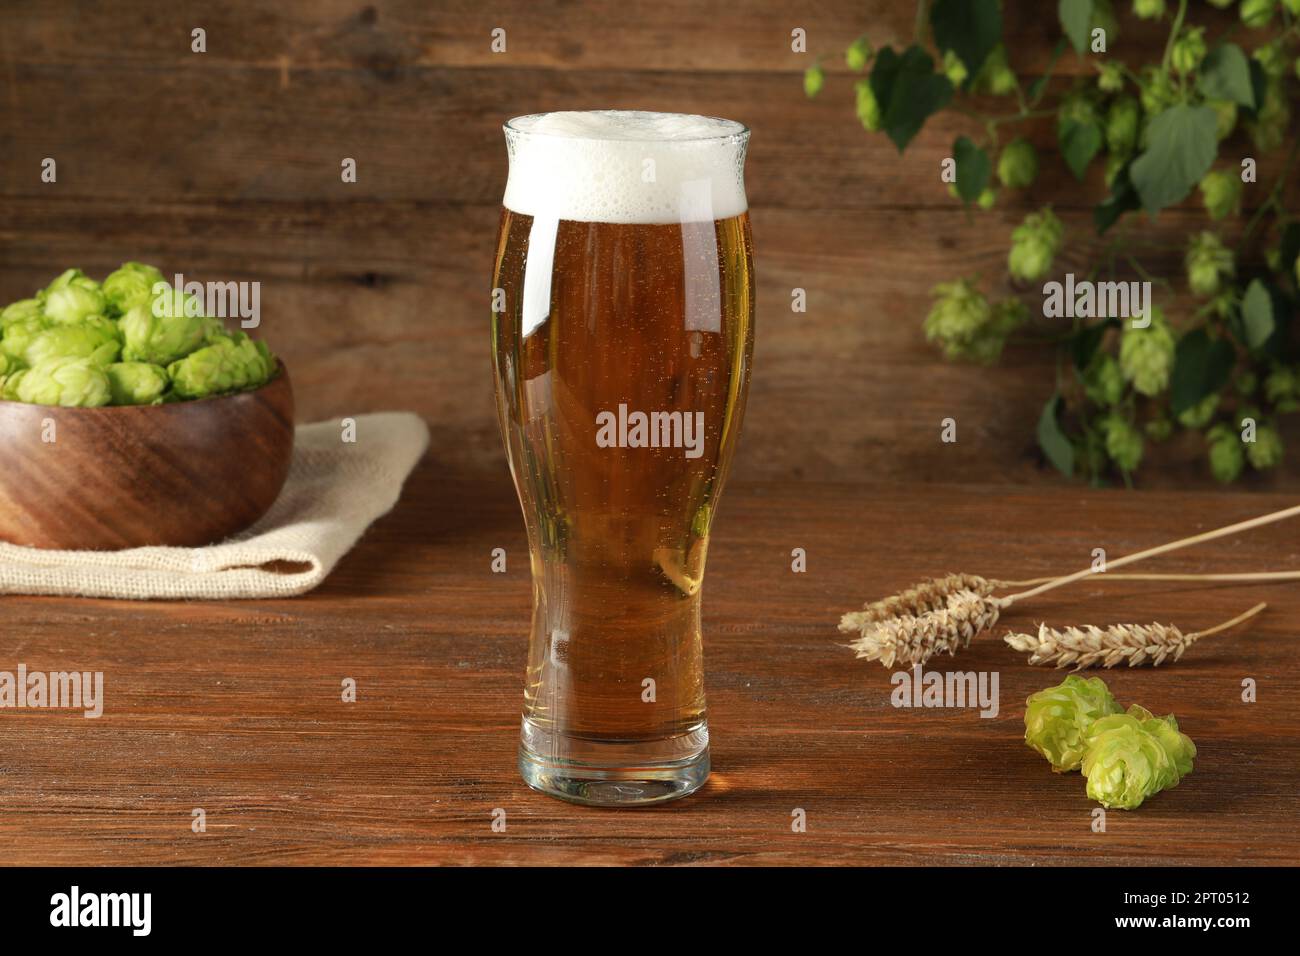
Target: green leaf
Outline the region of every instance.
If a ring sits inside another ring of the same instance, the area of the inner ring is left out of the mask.
[[[1071,336],[1069,347],[1073,363],[1078,373],[1083,373],[1087,368],[1098,351],[1106,333],[1110,328],[1119,326],[1120,322],[1118,318],[1109,318],[1079,329]]]
[[[1112,181],[1111,194],[1094,208],[1093,216],[1098,235],[1102,235],[1126,213],[1141,208],[1141,202],[1130,178],[1131,161],[1122,167]]]
[[[968,137],[962,136],[954,142],[954,157],[956,164],[956,185],[958,193],[965,202],[974,202],[987,186],[991,176],[992,166],[991,159],[984,150],[976,146]]]
[[[954,92],[951,82],[943,74],[934,73],[934,61],[922,48],[914,44],[900,55],[890,47],[883,48],[876,57],[870,77],[871,88],[881,108],[881,126],[901,153],[924,124],[928,117],[948,104]]]
[[[1094,5],[1093,0],[1059,0],[1058,11],[1061,26],[1077,53],[1081,55],[1087,50],[1090,37],[1090,29]]]
[[[1216,117],[1213,109],[1204,106],[1196,107],[1180,104],[1167,109],[1152,119],[1147,129],[1148,147],[1131,165],[1130,176],[1145,209],[1151,215],[1184,199],[1210,168],[1217,154]]]
[[[968,75],[965,85],[969,86],[991,52],[1001,39],[1002,25],[998,0],[936,0],[931,9],[930,20],[935,42],[941,51],[953,50],[966,66]]]
[[[1206,98],[1231,101],[1252,110],[1256,102],[1252,84],[1249,60],[1238,45],[1226,42],[1211,50],[1203,62],[1199,72],[1199,87]]]
[[[1081,123],[1073,119],[1063,119],[1058,125],[1058,143],[1064,159],[1076,178],[1082,180],[1085,176],[1088,165],[1098,152],[1102,144],[1103,134],[1099,125],[1095,123]]]
[[[1037,438],[1039,446],[1048,460],[1067,477],[1072,477],[1074,473],[1074,448],[1060,426],[1058,414],[1063,401],[1059,394],[1054,394],[1043,407],[1037,427]]]
[[[1193,407],[1210,395],[1220,390],[1228,382],[1237,354],[1227,339],[1212,339],[1203,327],[1187,333],[1178,341],[1171,381],[1171,408],[1175,416]]]
[[[1272,336],[1276,326],[1274,318],[1272,297],[1263,282],[1255,278],[1249,285],[1242,303],[1242,323],[1246,345],[1252,350],[1258,349],[1264,346]]]

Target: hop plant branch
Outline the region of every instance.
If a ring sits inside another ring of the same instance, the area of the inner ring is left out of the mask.
[[[1082,273],[1114,283],[1135,274],[1163,299],[1177,291],[1169,276],[1150,273],[1133,252],[1144,240],[1133,228],[1143,207],[1149,214],[1199,194],[1209,223],[1189,236],[1184,258],[1186,287],[1199,302],[1168,319],[1153,302],[1146,307],[1161,319],[1154,331],[1114,320],[1136,318],[1123,310],[1074,317],[1057,336],[1029,337],[1020,332],[1038,310],[1031,296],[1056,271],[1066,246],[1076,243],[1048,207],[1029,214],[1011,235],[1007,269],[1011,292],[995,299],[976,276],[936,284],[924,334],[951,359],[993,364],[1008,345],[1055,349],[1069,370],[1046,401],[1037,434],[1046,461],[1064,473],[1102,484],[1116,476],[1129,486],[1150,452],[1178,431],[1199,434],[1209,475],[1223,483],[1278,467],[1285,450],[1276,420],[1300,410],[1300,350],[1286,312],[1300,308],[1300,222],[1286,207],[1298,148],[1291,123],[1300,29],[1291,0],[1277,2],[1246,0],[1236,5],[1247,31],[1208,36],[1187,1],[1136,0],[1132,15],[1169,24],[1162,50],[1145,64],[1123,62],[1114,5],[1098,1],[1086,25],[1071,19],[1061,5],[1062,31],[1044,75],[1025,90],[1008,61],[1005,45],[972,44],[969,25],[978,20],[980,36],[1000,37],[1003,20],[996,4],[918,3],[914,43],[900,53],[891,46],[849,60],[854,72],[871,71],[854,85],[857,116],[866,130],[885,132],[902,152],[931,115],[943,110],[967,116],[982,129],[978,142],[959,136],[950,159],[956,173],[948,189],[973,211],[993,208],[1005,195],[1032,185],[1040,165],[1038,150],[1022,136],[1000,144],[1001,131],[1055,116],[1060,158],[1082,184],[1089,168],[1104,159],[1107,195],[1093,210],[1099,234],[1119,226]],[[1242,202],[1254,190],[1237,163],[1242,154],[1257,159],[1260,172],[1278,167],[1273,155],[1291,135],[1292,150],[1261,203]],[[1096,79],[1047,84],[1057,60],[1070,46],[1097,65]],[[1218,224],[1230,218],[1245,220],[1243,205],[1251,212],[1236,242],[1224,242]],[[989,110],[970,93],[1011,98],[1008,111]],[[1104,29],[1109,49],[1093,56],[1088,43],[1096,27]],[[804,84],[811,97],[823,89],[819,65],[814,82]],[[1247,133],[1255,148],[1241,149],[1229,140]],[[1265,379],[1291,385],[1261,390]]]

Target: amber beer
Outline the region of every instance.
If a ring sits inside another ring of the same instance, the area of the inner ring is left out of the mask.
[[[639,804],[677,798],[701,786],[710,772],[699,608],[709,534],[735,447],[746,398],[753,345],[753,262],[742,172],[748,130],[735,122],[673,114],[604,112],[540,114],[506,123],[510,168],[495,264],[492,334],[499,417],[529,537],[534,598],[519,764],[529,785],[565,799],[605,805]]]

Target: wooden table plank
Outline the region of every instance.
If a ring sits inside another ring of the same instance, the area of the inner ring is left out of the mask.
[[[705,791],[675,805],[626,812],[577,808],[531,792],[517,779],[514,758],[530,595],[521,520],[506,480],[465,482],[429,462],[419,468],[397,510],[379,523],[320,590],[302,599],[199,604],[120,603],[52,598],[0,598],[0,668],[104,670],[107,701],[100,719],[47,710],[0,710],[0,840],[6,863],[1110,863],[1300,863],[1300,697],[1296,648],[1300,609],[1296,586],[1213,587],[1087,581],[1007,614],[1007,625],[1159,620],[1199,629],[1263,599],[1273,604],[1254,626],[1207,640],[1176,666],[1106,674],[1119,700],[1175,713],[1201,750],[1194,775],[1134,813],[1110,812],[1107,834],[1094,834],[1081,778],[1055,776],[1021,741],[1023,698],[1061,675],[1028,666],[994,639],[932,668],[998,671],[1001,713],[989,721],[962,710],[895,710],[887,670],[851,658],[834,627],[840,611],[951,569],[1020,578],[1083,566],[1096,546],[1114,556],[1291,503],[1283,496],[974,487],[740,483],[728,490],[715,535],[705,599],[706,655],[715,774]],[[1294,522],[1159,560],[1162,570],[1295,568],[1300,564],[1300,535]],[[1259,682],[1259,702],[1242,704],[1239,684],[1247,676]],[[808,573],[790,572],[792,547],[808,549]],[[507,573],[488,569],[493,547],[508,549]],[[355,705],[338,699],[345,676],[359,682]],[[192,809],[207,811],[207,833],[190,832]],[[808,832],[790,832],[794,808],[808,812]],[[507,811],[506,832],[490,829],[493,809]]]

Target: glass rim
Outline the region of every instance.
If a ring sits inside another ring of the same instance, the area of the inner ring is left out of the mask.
[[[703,114],[680,113],[640,110],[609,109],[605,110],[553,110],[515,116],[502,124],[503,131],[508,134],[574,142],[604,142],[661,144],[691,144],[717,142],[748,138],[752,130],[745,123],[735,120]],[[733,129],[713,134],[680,138],[661,138],[643,139],[631,137],[603,136],[575,136],[522,128],[516,124],[522,121],[534,119],[553,114],[566,112],[632,115],[642,114],[680,116],[699,118],[731,125]]]

